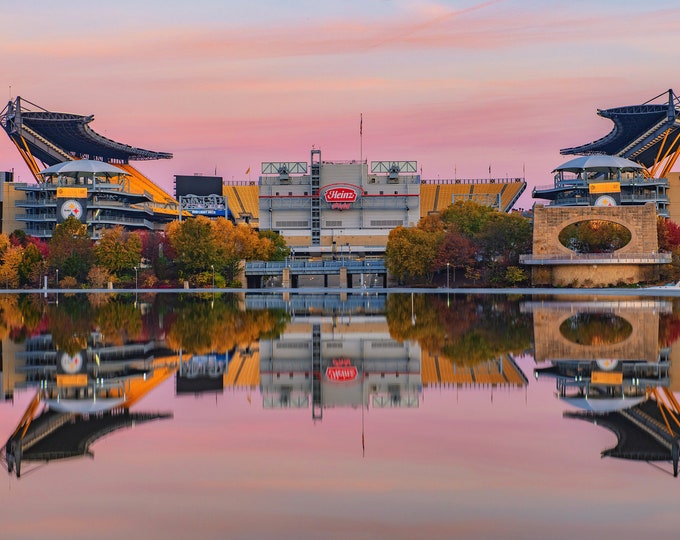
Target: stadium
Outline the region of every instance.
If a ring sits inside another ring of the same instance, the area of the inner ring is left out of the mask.
[[[175,176],[175,194],[169,194],[133,166],[134,161],[173,158],[171,153],[147,150],[111,140],[90,128],[95,116],[50,111],[17,96],[0,113],[0,123],[35,179],[35,183],[15,183],[12,172],[0,173],[2,212],[2,232],[10,233],[18,228],[35,237],[50,238],[54,228],[65,216],[78,214],[93,239],[98,239],[104,229],[118,225],[130,230],[162,231],[168,222],[193,215],[225,216],[235,223],[244,223],[255,228],[280,232],[296,254],[314,257],[334,256],[343,253],[356,255],[383,254],[390,230],[398,226],[413,226],[423,217],[441,211],[457,200],[471,200],[508,212],[526,188],[525,178],[458,179],[434,180],[420,179],[417,161],[401,160],[329,162],[321,160],[321,150],[312,148],[309,162],[263,162],[258,182],[241,181],[226,183],[219,177]]]
[[[641,104],[598,110],[597,115],[612,121],[614,125],[610,132],[601,138],[589,143],[560,150],[563,155],[578,156],[555,168],[554,185],[535,187],[532,193],[533,198],[547,200],[549,206],[567,206],[642,205],[649,202],[655,203],[658,215],[670,218],[680,224],[680,174],[671,172],[680,154],[680,99],[670,89]]]

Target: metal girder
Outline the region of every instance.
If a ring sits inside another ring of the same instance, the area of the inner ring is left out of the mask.
[[[371,164],[371,173],[388,173],[392,172],[396,169],[400,173],[410,173],[417,174],[417,161],[373,161]]]
[[[284,171],[288,174],[307,174],[307,162],[262,162],[261,167],[261,174],[279,174]]]

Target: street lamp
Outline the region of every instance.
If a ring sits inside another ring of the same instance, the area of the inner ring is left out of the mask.
[[[138,269],[135,265],[134,269],[135,271],[135,290],[139,289],[138,288]]]
[[[214,265],[211,264],[212,274],[212,288],[215,289],[215,272]]]
[[[450,288],[449,285],[449,276],[450,262],[447,261],[446,265],[447,267],[447,289]]]
[[[59,288],[59,270],[57,267],[56,272],[56,283],[55,287],[58,288]]]

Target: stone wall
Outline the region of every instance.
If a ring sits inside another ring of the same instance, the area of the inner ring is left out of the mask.
[[[536,286],[547,285],[565,287],[602,287],[631,284],[657,280],[659,273],[659,265],[634,263],[629,259],[634,256],[658,254],[657,218],[656,207],[652,202],[642,206],[591,207],[547,207],[540,205],[534,206],[533,258],[563,259],[555,262],[532,266],[532,283]],[[578,222],[591,220],[610,221],[626,227],[631,233],[631,239],[628,244],[614,253],[623,260],[604,264],[583,264],[585,258],[562,245],[559,240],[559,234],[567,226]]]

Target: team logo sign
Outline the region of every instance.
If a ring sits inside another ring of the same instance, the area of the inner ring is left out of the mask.
[[[60,356],[58,368],[58,372],[66,374],[76,374],[82,372],[86,364],[86,355],[82,352],[78,352],[72,355],[64,352]]]
[[[606,195],[602,195],[595,200],[594,206],[599,207],[612,207],[617,205],[615,200],[612,196]]]
[[[61,217],[65,220],[72,216],[81,221],[83,210],[82,206],[77,200],[72,199],[64,202],[61,207]]]

